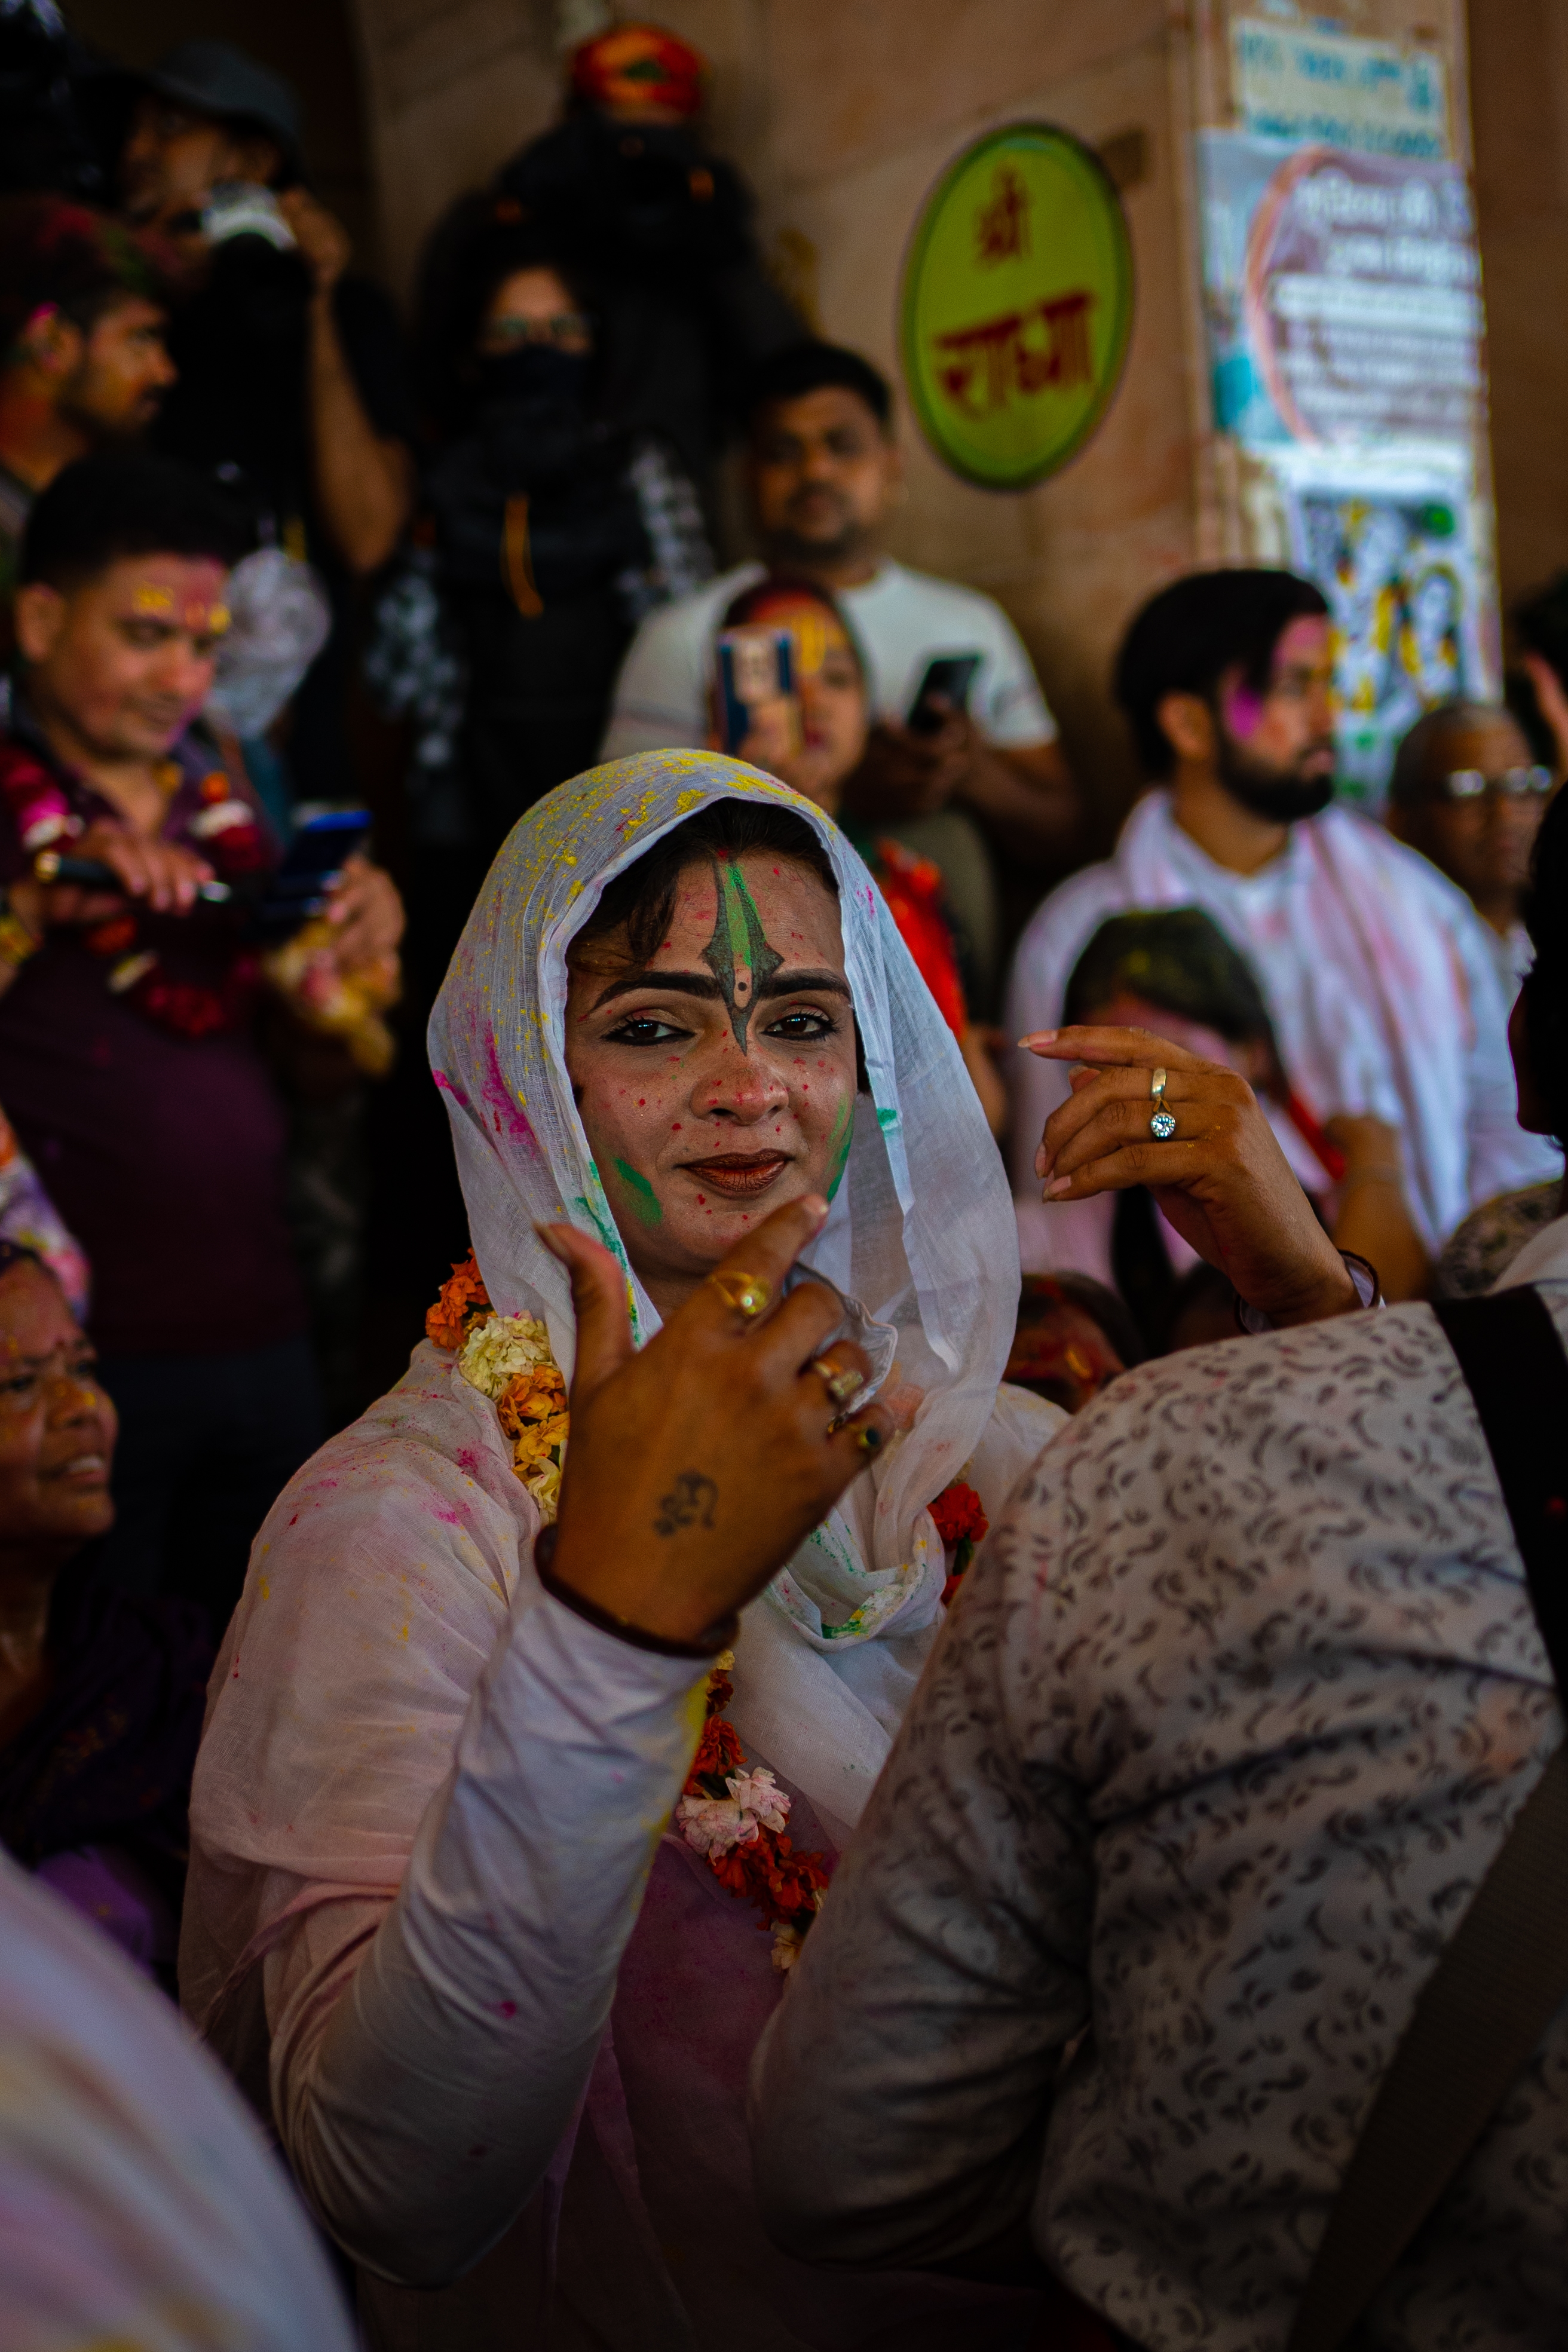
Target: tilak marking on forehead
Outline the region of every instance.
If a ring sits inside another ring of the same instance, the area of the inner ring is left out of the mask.
[[[747,1027],[758,989],[781,965],[784,959],[766,940],[759,915],[737,864],[731,859],[721,866],[711,857],[717,900],[714,931],[700,954],[717,981],[729,1011],[733,1034],[742,1053],[747,1052]]]

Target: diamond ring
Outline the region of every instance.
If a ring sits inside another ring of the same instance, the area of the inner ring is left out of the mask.
[[[1167,1078],[1167,1072],[1162,1067],[1153,1070],[1151,1076],[1150,1094],[1154,1106],[1149,1122],[1149,1132],[1155,1140],[1166,1141],[1175,1135],[1176,1118],[1163,1099]]]

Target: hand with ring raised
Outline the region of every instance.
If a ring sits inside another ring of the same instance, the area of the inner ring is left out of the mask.
[[[1072,1064],[1071,1096],[1047,1119],[1035,1163],[1046,1202],[1078,1200],[1146,1184],[1171,1226],[1205,1259],[1228,1276],[1242,1299],[1283,1328],[1354,1310],[1361,1303],[1351,1276],[1293,1173],[1253,1091],[1237,1072],[1202,1058],[1146,1030],[1085,1025],[1031,1034],[1019,1043],[1040,1057]]]
[[[860,1348],[829,1335],[843,1320],[838,1296],[820,1282],[804,1281],[785,1296],[784,1278],[827,1214],[826,1202],[812,1196],[788,1203],[759,1224],[639,1352],[632,1346],[622,1270],[603,1246],[568,1224],[541,1227],[542,1237],[570,1271],[577,1327],[570,1430],[551,1577],[624,1623],[680,1644],[702,1644],[767,1583],[906,1416],[900,1396],[854,1407],[871,1369]]]

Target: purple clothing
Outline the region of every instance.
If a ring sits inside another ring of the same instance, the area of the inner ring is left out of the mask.
[[[108,986],[108,965],[68,929],[54,929],[0,1001],[0,1098],[59,1214],[85,1249],[92,1270],[91,1334],[107,1354],[203,1354],[257,1349],[299,1335],[308,1313],[283,1215],[284,1109],[247,1023],[230,1032],[192,1039],[160,1024]],[[174,979],[220,985],[237,951],[233,919],[227,908],[199,910],[184,919],[142,918],[141,935]],[[174,751],[184,778],[170,803],[162,837],[207,850],[189,828],[205,806],[200,782],[217,763],[199,740],[188,734]],[[0,876],[12,878],[26,866],[10,809],[0,804]],[[102,797],[51,763],[77,814],[88,819],[115,814]]]
[[[35,1875],[119,1947],[146,1976],[172,1979],[177,1940],[174,1913],[150,1874],[122,1848],[91,1845],[51,1855],[39,1865]]]

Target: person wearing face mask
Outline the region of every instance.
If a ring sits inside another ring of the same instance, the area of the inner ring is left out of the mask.
[[[415,707],[419,724],[411,779],[416,838],[465,846],[463,909],[512,824],[538,797],[593,759],[617,667],[640,614],[706,577],[712,565],[694,492],[668,444],[634,431],[606,396],[598,289],[504,197],[476,196],[457,206],[433,242],[424,274],[419,339],[425,401],[443,436],[426,477],[431,547],[417,550],[381,601],[368,671],[387,708]],[[446,659],[434,700],[421,700],[433,635]],[[443,965],[461,918],[440,945]]]
[[[1333,675],[1327,607],[1316,587],[1284,572],[1234,569],[1194,574],[1161,592],[1137,615],[1118,655],[1115,689],[1154,788],[1131,811],[1111,859],[1076,877],[1045,900],[1021,938],[1013,966],[1006,1021],[1014,1037],[1059,1024],[1068,980],[1085,945],[1108,917],[1134,908],[1199,907],[1256,973],[1295,1094],[1319,1125],[1337,1115],[1378,1119],[1403,1138],[1402,1181],[1415,1232],[1429,1256],[1470,1209],[1498,1193],[1560,1173],[1560,1154],[1515,1123],[1503,996],[1479,919],[1461,890],[1377,825],[1333,803]],[[1068,1091],[1065,1072],[1021,1053],[1013,1070],[1014,1172],[1025,1265],[1048,1270],[1056,1243],[1033,1167],[1042,1125]]]
[[[0,1240],[0,1846],[87,1916],[173,1993],[174,1948],[187,1839],[186,1799],[199,1737],[212,1648],[197,1612],[177,1601],[124,1596],[96,1582],[90,1548],[113,1524],[110,1479],[118,1428],[113,1405],[95,1375],[93,1352],[54,1275],[34,1253]]]
[[[726,746],[722,737],[734,723],[729,693],[715,686],[713,744],[780,778],[837,820],[873,874],[906,945],[959,1044],[994,1134],[1000,1136],[1006,1124],[1006,1097],[984,1031],[970,1018],[963,954],[939,867],[873,825],[840,815],[845,785],[863,759],[872,722],[864,658],[834,599],[813,582],[776,575],[741,593],[723,615],[720,644],[730,647],[731,679],[744,671],[749,646],[767,670],[779,631],[788,639],[792,692],[739,700],[746,729],[739,743]]]
[[[416,2327],[448,2352],[504,2352],[527,2312],[541,2342],[647,2347],[1025,2352],[1054,2309],[1041,2291],[949,2277],[828,2275],[773,2254],[749,2191],[744,2068],[937,1635],[960,1550],[1063,1415],[999,1383],[1014,1332],[1018,1284],[1008,1188],[951,1034],[854,849],[814,803],[737,761],[694,749],[615,762],[559,787],[524,816],[489,874],[431,1023],[432,1070],[449,1113],[477,1256],[448,1282],[403,1381],[299,1474],[264,1528],[223,1658],[197,1773],[181,1981],[187,2013],[239,2076],[260,2085],[301,2189],[356,2266],[367,2344],[402,2345]],[[603,1418],[596,1404],[612,1328],[613,1390],[645,1383],[643,1418]],[[794,1432],[747,1363],[775,1329]],[[683,1577],[711,1549],[707,1601]],[[784,1286],[796,1251],[816,1277]]]
[[[584,43],[572,54],[565,119],[513,157],[498,176],[498,192],[550,240],[570,268],[589,274],[601,289],[609,404],[633,428],[668,444],[706,499],[713,496],[715,463],[735,422],[744,383],[757,362],[805,337],[805,324],[771,281],[756,248],[752,195],[734,167],[702,142],[700,126],[709,68],[699,51],[657,25],[623,23]]]

